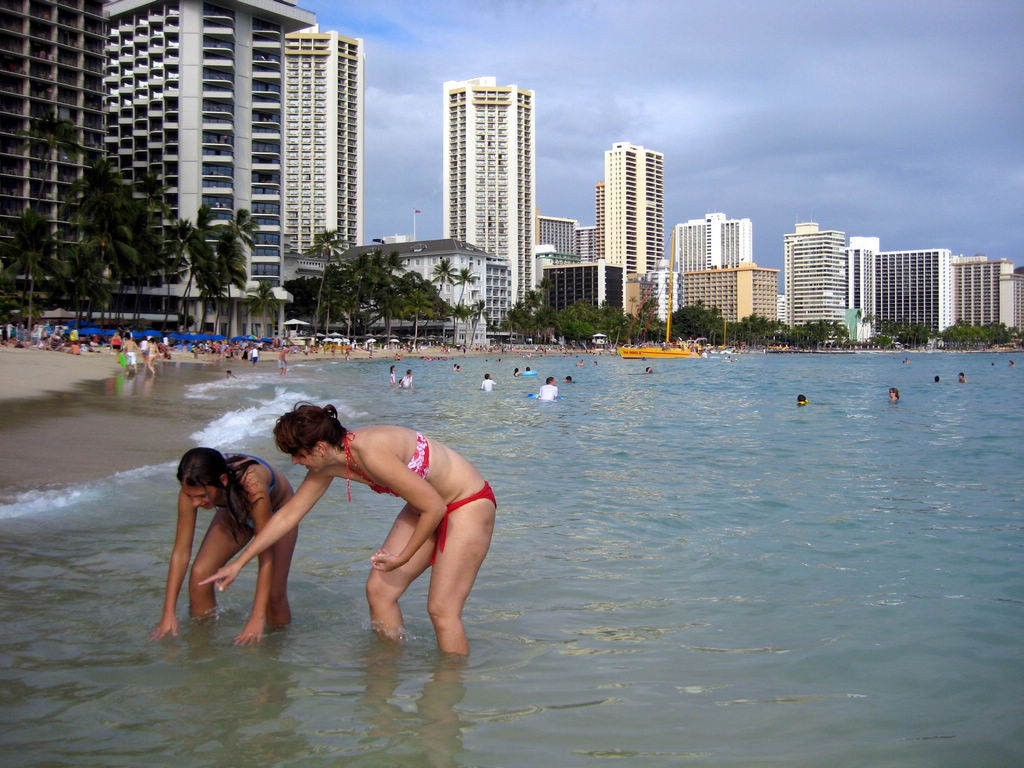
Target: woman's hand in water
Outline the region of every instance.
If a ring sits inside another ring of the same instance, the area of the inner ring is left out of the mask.
[[[176,637],[178,634],[178,626],[176,617],[172,616],[163,619],[151,632],[149,636],[150,641],[158,641],[169,633]]]
[[[200,586],[215,583],[219,591],[222,591],[234,581],[240,571],[240,567],[236,561],[223,566],[212,575],[199,583]]]

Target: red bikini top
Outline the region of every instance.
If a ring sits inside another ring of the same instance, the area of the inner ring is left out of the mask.
[[[349,469],[350,467],[369,485],[370,489],[379,494],[388,494],[398,497],[396,493],[389,488],[374,483],[361,469],[352,457],[349,446],[350,440],[354,437],[353,433],[347,432],[343,441],[343,446],[346,458],[346,481],[348,498],[351,502],[351,493]],[[429,469],[429,443],[425,436],[417,431],[416,436],[416,446],[412,457],[407,465],[409,469],[422,478],[426,479]]]

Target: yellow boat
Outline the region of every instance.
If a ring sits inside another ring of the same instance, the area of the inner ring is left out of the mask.
[[[703,354],[695,348],[681,345],[666,344],[665,346],[649,345],[630,347],[619,347],[618,352],[621,358],[628,359],[666,359],[689,358],[701,358]]]
[[[665,341],[662,345],[654,344],[619,347],[618,352],[619,356],[625,359],[670,359],[699,358],[703,357],[699,344],[691,341],[687,344],[671,343],[671,327],[672,301],[674,285],[674,246],[675,232],[673,228],[673,236],[670,248],[670,262],[668,306]]]

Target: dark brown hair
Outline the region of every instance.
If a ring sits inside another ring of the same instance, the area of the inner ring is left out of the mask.
[[[320,441],[342,448],[347,430],[340,424],[336,408],[329,404],[322,407],[309,403],[298,403],[293,410],[282,415],[276,423],[273,432],[276,444],[281,451],[293,456],[311,450]]]
[[[221,453],[215,449],[201,447],[188,450],[180,460],[177,471],[177,478],[180,484],[192,486],[210,486],[221,487],[221,476],[226,474],[227,482],[225,489],[229,527],[233,536],[240,541],[245,541],[245,525],[251,514],[251,507],[248,495],[241,482],[245,473],[250,466],[257,464],[255,460],[242,456],[232,457],[230,461]]]

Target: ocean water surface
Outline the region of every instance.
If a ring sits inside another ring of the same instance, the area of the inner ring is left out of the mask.
[[[1024,764],[1024,483],[1020,471],[1024,366],[1009,367],[1006,355],[888,355],[743,355],[735,359],[629,362],[608,356],[484,359],[397,362],[415,371],[415,390],[397,392],[386,385],[390,361],[294,363],[285,378],[269,367],[231,381],[212,376],[187,386],[179,411],[161,415],[190,434],[172,455],[198,444],[259,454],[283,467],[295,485],[303,474],[272,446],[273,420],[299,400],[336,404],[345,424],[405,423],[451,445],[479,466],[499,501],[497,531],[464,616],[473,651],[461,665],[439,656],[425,606],[426,576],[402,599],[409,639],[394,648],[370,633],[363,591],[369,557],[381,543],[401,503],[356,484],[351,504],[338,482],[301,524],[289,585],[294,622],[251,649],[231,645],[248,615],[257,570],[252,566],[223,594],[216,622],[187,620],[187,593],[179,599],[180,636],[151,644],[146,637],[159,618],[175,519],[175,462],[123,467],[98,481],[17,490],[0,502],[0,718],[0,757],[4,765],[557,766],[637,765],[768,766],[1003,766]],[[555,404],[528,399],[548,375],[575,378]],[[529,365],[541,373],[536,379],[512,378],[511,370]],[[478,390],[484,371],[498,381],[492,394]],[[898,404],[887,401],[890,385],[903,393]]]

